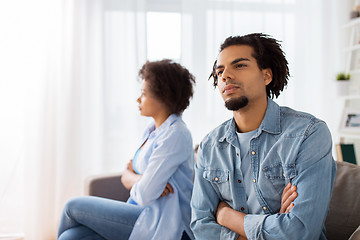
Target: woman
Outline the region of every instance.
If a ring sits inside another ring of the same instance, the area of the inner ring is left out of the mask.
[[[164,60],[155,62],[146,62],[139,72],[139,76],[142,80],[141,85],[141,95],[138,99],[140,115],[152,117],[153,121],[146,130],[141,144],[132,161],[129,162],[127,169],[122,176],[122,184],[130,190],[130,197],[127,203],[95,197],[81,197],[70,200],[65,206],[59,228],[58,239],[62,240],[73,239],[160,239],[194,239],[189,225],[191,216],[190,203],[192,189],[194,154],[191,135],[181,117],[182,112],[187,108],[193,93],[194,76],[186,69],[180,65],[169,60]]]

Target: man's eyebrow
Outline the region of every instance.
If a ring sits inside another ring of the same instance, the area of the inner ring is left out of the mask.
[[[250,59],[246,58],[237,58],[239,59],[235,59],[235,60],[231,62],[231,65],[235,64],[241,61],[250,61]]]
[[[242,61],[250,61],[250,59],[246,58],[240,58],[233,60],[231,63],[231,65],[235,64]],[[216,65],[216,68],[214,69],[224,68],[224,66],[222,65]]]

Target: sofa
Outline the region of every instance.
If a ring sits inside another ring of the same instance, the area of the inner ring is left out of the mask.
[[[334,185],[333,193],[330,203],[330,209],[325,223],[326,227],[328,240],[360,240],[360,166],[359,166],[345,162],[336,162],[338,168]],[[87,195],[97,196],[122,201],[126,201],[129,196],[129,191],[125,189],[121,182],[121,173],[117,174],[108,174],[92,176],[87,179],[85,189]]]

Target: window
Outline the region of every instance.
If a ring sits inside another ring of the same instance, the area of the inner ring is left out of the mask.
[[[174,60],[179,62],[181,55],[181,17],[180,13],[162,12],[148,12],[147,15],[147,58],[151,61],[156,60],[160,60],[166,58]]]

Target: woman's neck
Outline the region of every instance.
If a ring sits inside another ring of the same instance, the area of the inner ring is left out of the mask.
[[[166,112],[161,112],[163,113],[159,113],[157,116],[153,116],[154,121],[155,123],[155,127],[156,129],[162,125],[170,115],[170,113]]]

